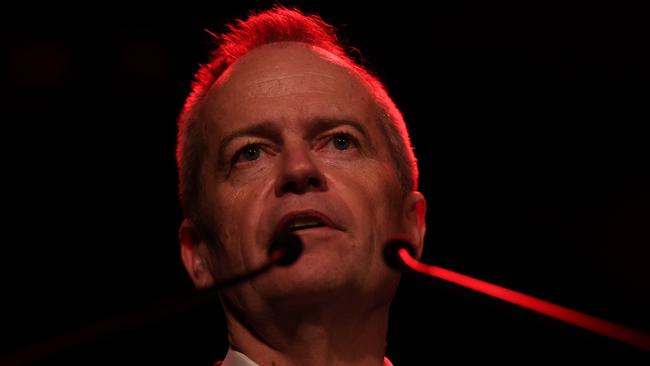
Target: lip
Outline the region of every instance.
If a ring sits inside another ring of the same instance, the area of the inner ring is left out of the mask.
[[[325,214],[319,211],[315,210],[302,210],[298,211],[293,211],[288,213],[282,217],[276,226],[275,233],[276,235],[283,231],[287,229],[291,221],[299,217],[316,217],[327,227],[339,230],[343,230],[343,228],[336,224]]]

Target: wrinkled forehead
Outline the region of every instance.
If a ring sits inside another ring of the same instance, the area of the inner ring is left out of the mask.
[[[321,87],[325,91],[330,91],[337,87],[342,88],[363,88],[356,74],[347,66],[345,61],[327,51],[317,47],[298,42],[279,42],[262,46],[251,51],[236,62],[217,80],[211,89],[220,89],[227,92],[232,89],[240,89],[253,90],[257,93],[273,92],[274,86],[284,81],[311,82],[301,84],[305,89],[309,87],[317,89]]]
[[[273,118],[272,114],[301,108],[324,113],[348,113],[353,117],[368,119],[370,113],[375,109],[375,102],[368,88],[357,73],[334,55],[322,49],[298,42],[281,42],[266,45],[253,50],[234,63],[214,84],[208,92],[204,106],[205,118],[218,126],[222,125],[219,121],[225,119],[229,121],[260,117],[264,114],[269,118]],[[279,106],[285,106],[284,111]]]

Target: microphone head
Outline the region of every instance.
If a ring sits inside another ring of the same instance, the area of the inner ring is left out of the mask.
[[[388,241],[384,247],[384,259],[389,266],[394,269],[403,272],[409,271],[411,270],[398,255],[399,250],[403,248],[407,250],[414,259],[416,255],[414,247],[406,237],[400,235],[394,237]]]
[[[288,266],[294,263],[298,259],[302,252],[303,244],[299,236],[289,231],[283,231],[274,237],[269,248],[269,256],[274,259],[276,265],[284,266]]]

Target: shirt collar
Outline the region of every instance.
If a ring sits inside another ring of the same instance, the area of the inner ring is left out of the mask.
[[[227,353],[221,365],[222,366],[260,366],[254,362],[244,354],[233,349],[229,348]]]
[[[229,347],[228,351],[225,357],[221,366],[260,366],[242,353],[235,350]],[[394,366],[387,357],[384,357],[384,366]]]

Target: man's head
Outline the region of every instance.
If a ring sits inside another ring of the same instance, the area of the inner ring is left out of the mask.
[[[294,232],[304,240],[304,254],[293,266],[276,270],[264,277],[223,294],[226,304],[241,311],[253,311],[271,303],[323,302],[328,297],[345,295],[382,303],[389,302],[400,277],[383,263],[381,248],[391,234],[398,232],[410,235],[420,253],[423,244],[425,200],[417,190],[417,168],[403,119],[379,81],[347,57],[336,41],[332,28],[316,17],[307,17],[296,11],[277,8],[234,25],[214,55],[214,60],[198,73],[194,88],[179,119],[178,158],[181,200],[186,217],[180,229],[183,261],[198,287],[209,286],[214,280],[252,269],[265,261],[269,242],[275,233],[292,225],[308,225]]]

